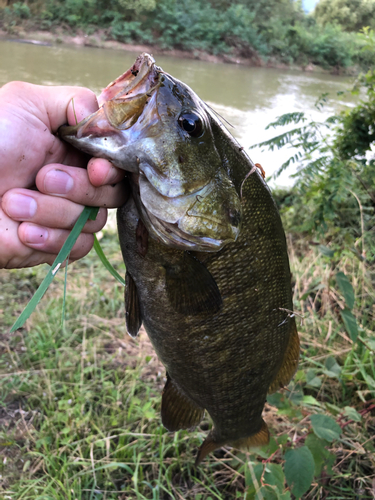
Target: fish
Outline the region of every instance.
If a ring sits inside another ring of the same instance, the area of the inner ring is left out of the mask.
[[[119,240],[126,268],[125,317],[128,334],[135,337],[143,324],[157,354],[166,369],[166,383],[162,393],[161,422],[167,430],[173,432],[198,426],[206,412],[211,416],[213,426],[197,452],[196,466],[211,452],[226,445],[245,450],[269,443],[270,434],[262,414],[267,395],[287,386],[297,369],[300,350],[292,299],[291,276],[285,235],[279,213],[271,193],[259,169],[225,127],[220,118],[192,89],[157,66],[152,56],[142,53],[132,67],[105,88],[99,98],[100,109],[75,126],[63,126],[59,132],[60,136],[77,148],[96,157],[104,157],[127,172],[131,195],[117,213]]]

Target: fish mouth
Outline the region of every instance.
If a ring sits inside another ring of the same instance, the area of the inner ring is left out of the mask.
[[[79,149],[95,157],[106,158],[116,166],[127,171],[131,182],[133,196],[142,219],[151,236],[158,241],[172,248],[208,252],[216,252],[228,243],[236,241],[240,230],[241,212],[241,203],[234,187],[222,172],[215,177],[194,181],[194,175],[183,181],[159,168],[158,162],[150,151],[161,133],[162,121],[157,102],[159,90],[175,80],[160,69],[150,55],[144,53],[137,58],[133,66],[104,89],[98,99],[100,107],[98,111],[89,116],[76,125],[59,127],[59,136]]]
[[[128,146],[138,138],[125,133],[136,123],[144,113],[146,106],[154,96],[160,84],[160,74],[162,70],[156,65],[153,57],[145,53],[139,56],[132,67],[106,87],[98,97],[99,109],[74,126],[65,125],[59,128],[58,133],[61,138],[83,151],[97,157],[107,158],[116,166],[125,170],[137,172],[138,168],[137,158],[133,154],[131,158],[127,158]]]

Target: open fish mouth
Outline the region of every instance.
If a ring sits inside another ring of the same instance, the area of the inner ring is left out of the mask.
[[[100,109],[74,126],[62,126],[59,131],[60,137],[93,156],[105,158],[129,173],[133,195],[140,215],[151,236],[170,247],[187,250],[210,252],[218,251],[229,242],[234,242],[239,235],[242,209],[238,194],[221,165],[205,159],[201,152],[206,142],[213,141],[210,132],[205,105],[189,88],[160,69],[149,54],[141,54],[131,68],[104,89],[98,99]],[[189,128],[195,126],[192,116],[200,122],[201,136],[186,133],[181,124]]]

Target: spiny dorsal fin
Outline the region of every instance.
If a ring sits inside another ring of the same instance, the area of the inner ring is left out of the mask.
[[[170,378],[167,373],[167,381],[162,394],[161,412],[162,422],[164,426],[170,431],[176,431],[182,429],[188,429],[197,425],[202,419],[205,411],[200,407],[187,396],[183,394],[176,384]]]
[[[215,280],[205,266],[194,256],[188,252],[183,253],[181,260],[178,264],[166,266],[166,288],[169,300],[177,312],[183,314],[192,315],[202,312],[209,312],[214,313],[220,310],[222,303],[221,295]]]
[[[300,351],[300,347],[298,334],[294,318],[289,319],[293,322],[291,326],[292,330],[291,332],[289,341],[284,357],[281,367],[274,380],[269,387],[268,392],[270,394],[289,384],[290,381],[297,369]]]
[[[132,337],[136,337],[140,328],[142,324],[142,320],[138,295],[136,286],[134,281],[130,274],[126,270],[125,281],[125,313],[126,327],[128,332]]]

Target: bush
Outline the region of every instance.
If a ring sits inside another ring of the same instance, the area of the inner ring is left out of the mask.
[[[30,6],[23,2],[17,2],[2,11],[3,24],[6,30],[21,23],[32,15],[42,27],[49,29],[55,24],[64,24],[76,29],[90,29],[94,26],[106,29],[113,38],[127,43],[136,42],[157,44],[163,48],[177,48],[190,51],[200,50],[215,54],[231,53],[245,57],[259,56],[265,58],[273,57],[282,62],[302,64],[314,63],[326,68],[344,68],[354,64],[369,68],[375,61],[375,47],[371,51],[363,52],[363,41],[360,36],[354,33],[346,33],[338,24],[318,24],[312,16],[306,16],[301,9],[300,3],[290,0],[209,0],[137,0],[29,0]]]

